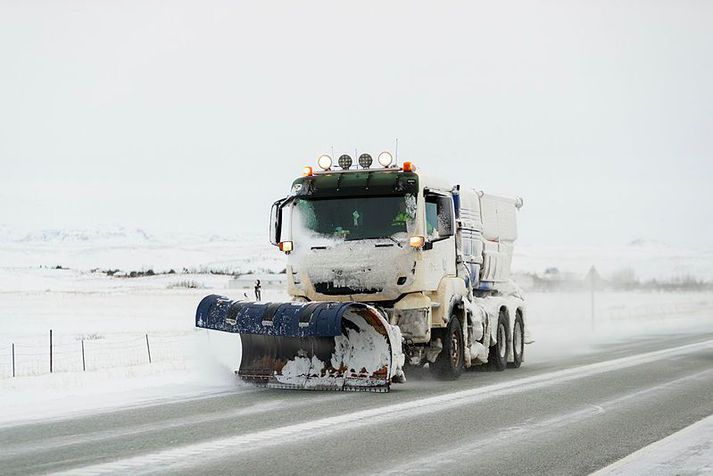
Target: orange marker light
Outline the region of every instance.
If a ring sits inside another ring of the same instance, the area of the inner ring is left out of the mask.
[[[303,176],[312,176],[313,174],[313,170],[311,166],[305,166],[303,169]]]
[[[280,250],[286,253],[293,251],[293,242],[291,241],[283,241],[285,242],[280,242],[278,246]]]
[[[425,238],[422,236],[414,236],[409,238],[409,245],[414,248],[421,248],[424,246],[425,242]]]
[[[404,162],[402,167],[403,171],[408,172],[413,172],[416,170],[416,166],[411,162]]]

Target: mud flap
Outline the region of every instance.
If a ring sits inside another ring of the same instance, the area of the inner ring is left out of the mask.
[[[398,328],[390,325],[378,310],[362,303],[346,302],[276,303],[237,302],[221,296],[211,295],[201,300],[196,313],[196,327],[240,334],[242,343],[242,357],[238,374],[242,380],[263,386],[320,390],[388,391],[393,378],[403,376],[402,369],[404,358],[401,347],[401,336]]]

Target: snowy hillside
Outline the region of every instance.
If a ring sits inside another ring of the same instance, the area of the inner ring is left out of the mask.
[[[556,267],[559,271],[583,276],[593,265],[603,277],[624,270],[632,270],[636,277],[643,280],[668,280],[679,277],[691,277],[707,281],[713,280],[713,248],[705,249],[684,249],[653,241],[637,240],[627,245],[613,245],[597,247],[541,247],[516,245],[513,262],[513,271],[543,273],[547,268]]]
[[[60,267],[82,270],[99,269],[140,270],[152,269],[156,272],[187,269],[194,271],[227,270],[233,272],[278,272],[285,268],[283,256],[267,242],[264,236],[249,234],[238,236],[229,236],[177,234],[155,234],[141,229],[111,228],[106,229],[50,230],[19,232],[0,227],[0,268]]]
[[[251,231],[232,236],[158,233],[143,229],[118,227],[71,230],[33,230],[17,231],[0,225],[0,268],[54,267],[59,266],[79,270],[101,269],[140,270],[152,269],[158,272],[187,269],[193,271],[226,270],[232,272],[280,272],[285,266],[284,256],[267,242],[266,233]],[[627,244],[608,244],[597,247],[530,246],[516,245],[513,263],[513,271],[540,274],[549,268],[556,268],[561,272],[582,277],[593,264],[604,277],[626,269],[632,270],[637,278],[645,280],[688,276],[704,280],[713,280],[713,249],[682,249],[654,240],[639,239]]]

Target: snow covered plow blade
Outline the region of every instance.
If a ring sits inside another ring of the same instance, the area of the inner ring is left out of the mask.
[[[242,356],[238,374],[242,380],[258,385],[282,388],[294,388],[319,390],[388,391],[392,380],[403,376],[402,369],[404,358],[401,348],[401,335],[398,328],[390,325],[380,312],[371,306],[353,302],[266,303],[232,301],[222,296],[209,295],[200,302],[196,314],[196,327],[241,334]]]

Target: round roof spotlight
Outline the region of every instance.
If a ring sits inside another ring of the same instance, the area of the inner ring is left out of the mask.
[[[365,153],[360,155],[358,160],[361,167],[367,169],[372,165],[373,161],[372,157],[369,154]]]
[[[319,157],[317,162],[319,167],[323,170],[329,170],[332,164],[332,160],[330,156],[326,154],[324,154]]]
[[[386,151],[379,153],[378,158],[379,159],[377,159],[380,165],[384,167],[388,167],[392,165],[393,163],[393,157],[390,152]]]
[[[343,170],[347,170],[351,167],[353,162],[351,157],[349,155],[345,154],[340,156],[338,160],[338,164]]]

